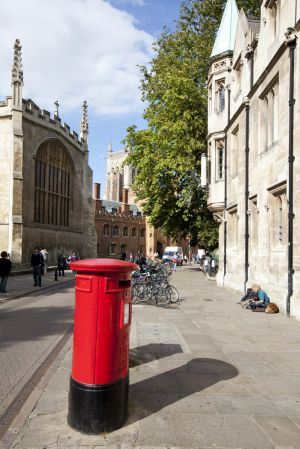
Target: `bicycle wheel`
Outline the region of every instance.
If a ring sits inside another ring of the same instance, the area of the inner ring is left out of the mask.
[[[174,286],[170,285],[167,287],[166,287],[167,289],[170,293],[171,299],[169,300],[173,303],[176,303],[179,299],[179,293],[178,291]]]
[[[168,289],[164,287],[159,287],[155,293],[154,302],[155,300],[155,305],[159,307],[164,307],[169,303],[171,302],[171,295],[170,291],[166,290]]]
[[[140,290],[139,289],[138,300],[140,302],[146,302],[151,298],[152,292],[152,288],[151,284],[147,283],[143,283]]]
[[[133,304],[139,301],[139,293],[140,295],[141,285],[139,284],[134,284],[132,287],[132,302]]]

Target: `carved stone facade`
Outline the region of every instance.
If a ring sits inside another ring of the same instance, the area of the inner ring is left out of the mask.
[[[135,168],[127,165],[123,166],[123,164],[127,156],[127,150],[113,152],[111,142],[108,147],[107,156],[106,185],[104,198],[107,200],[122,202],[123,200],[123,188],[127,189],[128,195],[128,199],[129,203],[135,203],[135,197],[131,188],[133,182],[135,177]]]
[[[1,176],[0,197],[0,248],[9,252],[15,268],[25,268],[29,266],[33,246],[46,247],[50,258],[49,263],[56,263],[58,253],[70,254],[75,249],[81,257],[92,257],[96,255],[96,240],[94,218],[94,206],[92,196],[92,171],[88,165],[87,124],[87,104],[83,106],[82,134],[80,141],[76,132],[70,132],[68,125],[62,123],[57,113],[52,119],[49,112],[42,110],[31,100],[22,99],[23,74],[21,60],[21,46],[18,39],[15,44],[15,50],[12,77],[12,95],[0,103],[0,172]]]
[[[298,153],[300,141],[300,47],[298,38],[300,26],[300,8],[296,0],[280,0],[271,2],[262,1],[261,18],[257,20],[246,16],[242,10],[239,14],[237,26],[232,30],[236,36],[234,47],[212,57],[208,80],[208,117],[209,207],[220,221],[220,234],[219,243],[220,263],[217,281],[242,293],[248,287],[258,282],[285,313],[300,317],[300,235],[298,231],[300,226],[300,161]],[[219,85],[224,80],[226,93],[220,95]],[[295,91],[291,94],[291,80],[294,80]],[[295,66],[290,65],[294,54]],[[289,167],[294,173],[293,178]]]

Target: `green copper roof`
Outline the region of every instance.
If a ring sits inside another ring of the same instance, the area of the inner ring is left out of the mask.
[[[210,57],[214,57],[228,51],[232,51],[234,48],[237,26],[239,12],[235,0],[227,0],[226,6],[223,15],[222,19],[217,35],[212,52]]]

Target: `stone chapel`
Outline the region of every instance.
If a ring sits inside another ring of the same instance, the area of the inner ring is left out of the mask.
[[[0,192],[0,249],[9,252],[15,269],[27,268],[30,263],[30,257],[33,247],[47,248],[49,255],[49,263],[56,263],[58,253],[68,256],[72,251],[76,251],[81,258],[96,256],[96,240],[94,214],[94,204],[92,196],[92,172],[88,162],[88,118],[87,103],[83,102],[80,136],[75,132],[71,132],[69,126],[61,121],[58,110],[53,118],[48,111],[40,109],[31,99],[23,99],[22,93],[23,81],[22,58],[20,41],[16,39],[14,47],[14,56],[11,81],[13,94],[0,102],[0,175],[1,179]]]

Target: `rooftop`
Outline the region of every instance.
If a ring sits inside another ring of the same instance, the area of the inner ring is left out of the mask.
[[[222,19],[217,35],[210,57],[215,57],[229,51],[233,51],[234,47],[239,13],[235,0],[227,0]]]

